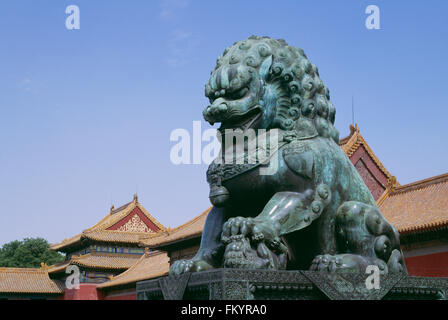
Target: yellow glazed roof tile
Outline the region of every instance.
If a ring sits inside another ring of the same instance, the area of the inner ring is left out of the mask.
[[[46,268],[0,268],[0,293],[35,293],[58,294],[62,294],[64,291],[61,285],[56,281],[50,279]]]
[[[98,285],[97,288],[101,289],[108,288],[131,283],[135,283],[135,282],[167,275],[169,270],[169,258],[165,252],[156,251],[158,252],[149,252],[144,254],[134,265],[124,272],[115,277],[113,277],[111,281]]]
[[[340,146],[346,155],[350,158],[359,147],[363,146],[373,161],[380,170],[387,178],[388,184],[394,187],[399,185],[396,179],[384,166],[367,143],[361,134],[359,128],[357,124],[354,125],[356,127],[350,126],[350,135],[340,140]]]
[[[441,175],[419,181],[398,187],[390,191],[379,203],[380,210],[389,222],[395,226],[398,232],[402,233],[406,233],[442,227],[448,225],[448,174]]]
[[[112,207],[109,214],[93,226],[83,231],[82,233],[70,238],[64,239],[61,243],[50,245],[51,250],[62,250],[65,248],[80,242],[83,239],[89,239],[98,241],[128,243],[139,243],[139,238],[148,234],[148,233],[155,234],[153,231],[144,233],[142,232],[128,231],[106,230],[109,228],[128,216],[128,215],[132,213],[135,208],[139,208],[146,218],[148,218],[160,231],[164,231],[166,228],[159,222],[139,203],[136,195],[134,195],[134,200],[116,209]]]
[[[122,255],[99,253],[90,253],[84,255],[76,256],[72,256],[69,264],[74,264],[80,266],[92,268],[105,269],[128,269],[138,261],[141,255]]]

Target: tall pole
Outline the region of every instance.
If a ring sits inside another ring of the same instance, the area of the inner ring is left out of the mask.
[[[352,94],[352,123],[353,127],[355,126],[355,122],[354,109],[354,97]]]

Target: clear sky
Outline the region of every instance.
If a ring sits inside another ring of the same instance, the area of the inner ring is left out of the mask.
[[[336,110],[336,126],[344,138],[352,121],[351,98],[355,99],[355,119],[368,143],[387,168],[402,184],[448,172],[448,106],[447,102],[448,48],[447,1],[347,1],[343,0],[243,1],[236,0],[218,1],[178,0],[151,1],[97,0],[1,0],[0,8],[0,244],[16,239],[41,236],[53,243],[74,235],[91,226],[107,214],[112,203],[118,206],[131,200],[133,193],[138,192],[140,202],[164,225],[174,227],[196,216],[208,207],[208,186],[205,179],[206,165],[173,165],[170,161],[170,132],[178,127],[192,130],[192,121],[202,119],[202,109],[208,104],[204,94],[204,85],[219,56],[226,47],[253,34],[285,39],[290,45],[301,47],[319,69],[321,78],[329,88]],[[80,7],[80,30],[67,30],[65,8],[72,3]],[[373,3],[380,8],[380,30],[367,30],[365,8]],[[203,129],[211,127],[203,121]]]

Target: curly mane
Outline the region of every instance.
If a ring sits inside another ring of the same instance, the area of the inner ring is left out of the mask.
[[[270,122],[268,128],[278,128],[289,131],[294,130],[303,136],[320,136],[333,139],[337,144],[339,140],[339,133],[334,126],[336,109],[330,101],[329,90],[321,80],[316,66],[309,61],[302,49],[290,46],[282,39],[277,40],[266,37],[251,36],[246,40],[235,42],[232,46],[227,48],[217,61],[216,70],[222,66],[240,64],[248,67],[249,72],[254,71],[258,72],[265,85],[265,92],[260,103],[264,108],[264,118]]]

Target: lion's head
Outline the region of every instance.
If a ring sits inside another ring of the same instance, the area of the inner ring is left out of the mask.
[[[279,128],[285,130],[295,130],[299,136],[305,138],[319,135],[339,142],[339,133],[333,125],[335,118],[335,109],[330,100],[329,91],[320,79],[316,66],[310,63],[302,49],[289,46],[284,40],[276,40],[265,37],[252,36],[246,40],[237,42],[225,50],[223,54],[218,58],[217,63],[206,86],[205,93],[211,104],[203,111],[204,119],[212,124],[217,122],[221,122],[221,129],[234,128],[243,128],[264,129]]]

